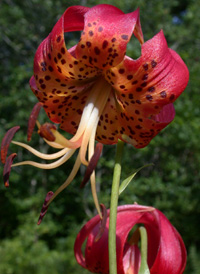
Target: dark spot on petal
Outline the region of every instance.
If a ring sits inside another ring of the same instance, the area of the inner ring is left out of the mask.
[[[128,75],[127,78],[129,80],[131,80],[133,77],[133,75]]]
[[[57,99],[52,101],[54,102],[52,103],[58,103],[60,101]]]
[[[138,81],[136,80],[132,82],[132,85],[134,85],[138,83]]]
[[[58,44],[61,40],[61,36],[58,36],[56,40]]]
[[[94,50],[95,54],[98,55],[100,54],[100,51],[98,47],[95,47]]]
[[[45,75],[45,80],[47,80],[47,81],[51,79],[51,77],[47,75],[46,77]]]
[[[87,47],[91,47],[91,42],[87,41],[86,43]]]
[[[53,72],[51,71],[53,71],[53,67],[51,66],[48,67],[49,71]]]
[[[153,68],[157,65],[157,61],[156,63],[153,59],[151,62],[152,69]]]
[[[153,86],[151,87],[149,87],[148,90],[150,92],[154,92],[155,91],[155,87]]]
[[[89,31],[89,36],[93,36],[94,35],[93,31]]]
[[[172,94],[169,99],[172,100],[174,100],[175,96],[176,95]]]
[[[167,96],[167,95],[166,91],[162,91],[161,93],[160,91],[160,95],[162,98],[166,98]]]
[[[148,64],[147,63],[143,65],[144,70],[147,71],[148,69]]]
[[[90,23],[88,23],[88,27],[92,27],[92,24]]]
[[[57,55],[58,59],[61,59],[62,57],[62,56],[59,52]]]
[[[106,40],[105,39],[102,45],[102,48],[105,49],[108,45],[108,41]]]
[[[112,38],[112,40],[110,40],[114,43],[116,40],[116,38]]]
[[[64,54],[65,54],[65,48],[63,46],[61,49],[61,53]]]
[[[103,27],[100,26],[98,29],[99,32],[102,32],[103,31]]]
[[[129,36],[127,35],[121,35],[121,38],[124,40],[128,40]]]
[[[152,101],[153,99],[154,98],[150,95],[146,95],[146,99],[149,101]]]
[[[45,83],[44,85],[43,83],[41,86],[42,89],[45,89],[46,87]]]
[[[122,74],[126,71],[123,69],[119,69],[118,73],[119,72],[121,74]]]
[[[141,92],[142,90],[142,88],[141,87],[137,87],[136,90],[137,92]]]
[[[143,87],[147,86],[147,82],[144,82],[140,85]]]

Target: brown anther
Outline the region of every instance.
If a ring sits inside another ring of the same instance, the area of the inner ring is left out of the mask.
[[[88,165],[83,179],[81,183],[80,187],[83,188],[89,180],[92,173],[95,169],[97,165],[99,159],[103,148],[103,145],[100,143],[98,143],[95,148],[95,151],[93,155],[90,160]]]
[[[50,123],[46,123],[42,125],[41,124],[40,130],[39,128],[38,133],[41,137],[46,139],[47,140],[52,142],[55,141],[55,137],[52,131],[50,130],[54,129],[52,130],[56,130],[56,126]]]
[[[11,169],[11,164],[12,166],[13,161],[17,154],[16,153],[12,153],[14,154],[9,155],[6,160],[4,167],[3,174],[3,178],[5,187],[9,187],[9,177]]]
[[[32,111],[29,118],[28,125],[27,137],[27,141],[30,141],[32,136],[33,131],[36,123],[37,118],[39,114],[39,112],[42,106],[42,103],[38,102],[39,103],[36,103],[32,110]]]
[[[19,126],[15,126],[8,130],[3,139],[1,145],[1,160],[3,164],[5,164],[8,150],[10,144],[15,134],[20,128]]]
[[[39,218],[37,224],[40,225],[42,221],[42,220],[44,217],[48,209],[49,205],[47,205],[48,202],[54,194],[52,191],[49,191],[47,194],[41,210]]]
[[[106,208],[104,204],[100,204],[102,215],[101,223],[99,229],[98,233],[95,238],[95,242],[97,242],[102,236],[105,230],[106,226],[107,216],[107,212]]]

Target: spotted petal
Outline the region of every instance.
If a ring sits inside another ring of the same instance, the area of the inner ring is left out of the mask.
[[[43,102],[43,107],[52,122],[61,124],[60,127],[65,130],[69,133],[73,134],[77,131],[78,125],[80,121],[84,106],[88,96],[88,93],[83,92],[77,96],[75,91],[77,90],[75,89],[70,89],[71,91],[71,95],[61,96],[53,92],[49,95],[38,89],[35,82],[35,78],[33,76],[30,81],[31,88],[34,92],[40,102]],[[75,86],[71,86],[71,88],[75,88]]]
[[[76,48],[76,54],[78,58],[82,59],[84,63],[90,66],[94,66],[103,69],[107,69],[120,63],[123,59],[126,51],[126,47],[133,33],[143,43],[143,37],[139,17],[139,9],[133,12],[128,14],[124,14],[121,10],[113,6],[105,4],[101,4],[103,5],[98,5],[90,9],[85,15],[85,21],[84,30],[82,34],[81,39]]]
[[[73,6],[75,7],[68,8],[58,21],[49,35],[40,45],[37,50],[34,61],[34,76],[37,89],[43,93],[43,97],[49,98],[53,94],[60,96],[75,95],[73,94],[83,90],[87,84],[88,80],[91,82],[100,72],[87,66],[82,63],[82,60],[77,60],[74,47],[68,50],[67,49],[65,44],[64,33],[72,31],[82,30],[84,25],[84,14],[90,9],[80,6]],[[33,93],[35,88],[33,86]],[[33,79],[30,84],[32,85]]]
[[[140,58],[136,60],[126,57],[123,62],[116,67],[109,70],[104,74],[108,82],[109,81],[116,91],[116,105],[120,127],[117,131],[121,131],[121,137],[123,140],[131,143],[138,148],[146,146],[155,135],[170,122],[174,119],[170,119],[168,123],[161,123],[152,119],[152,116],[157,115],[165,105],[169,104],[175,101],[185,88],[188,82],[189,75],[187,67],[177,53],[168,48],[163,32],[162,31],[142,45],[142,54]]]

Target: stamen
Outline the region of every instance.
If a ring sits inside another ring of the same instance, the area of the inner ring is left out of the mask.
[[[93,87],[88,98],[85,104],[85,105],[81,118],[78,129],[77,130],[76,134],[72,138],[70,141],[73,142],[77,141],[82,135],[85,129],[85,125],[86,125],[90,117],[93,110],[95,104],[98,98],[97,94],[93,90]],[[96,84],[95,86],[94,88],[96,88]]]
[[[20,128],[19,126],[15,126],[15,127],[10,128],[6,133],[2,141],[1,146],[1,160],[3,164],[5,164],[8,150],[10,143],[13,138],[15,134]]]
[[[88,165],[88,161],[86,161],[85,157],[88,144],[90,138],[92,134],[92,131],[95,131],[95,136],[96,134],[96,130],[100,116],[102,113],[107,102],[110,92],[110,87],[105,81],[101,81],[100,83],[99,81],[99,86],[96,87],[95,92],[96,93],[98,92],[97,96],[97,100],[92,112],[89,120],[86,124],[86,128],[85,129],[81,146],[80,151],[80,155],[81,161],[84,165]]]
[[[51,142],[47,140],[44,138],[43,140],[50,146],[57,149],[61,149],[65,148],[65,147],[55,142]]]
[[[38,157],[42,159],[49,160],[57,159],[58,158],[62,156],[70,150],[69,148],[65,148],[60,151],[56,153],[50,154],[45,154],[40,152],[36,150],[30,146],[26,144],[20,142],[14,141],[12,141],[12,143],[22,147],[26,149],[33,154]]]
[[[17,154],[16,153],[12,153],[14,154],[9,155],[6,160],[3,172],[3,178],[5,187],[9,187],[9,177],[11,169],[12,163]]]
[[[41,211],[38,221],[38,223],[36,224],[40,225],[42,221],[42,220],[44,217],[48,209],[48,204],[47,204],[50,199],[54,194],[51,190],[50,192],[48,192],[45,198],[45,200],[42,207]]]
[[[41,125],[38,131],[38,133],[41,137],[46,139],[51,142],[54,142],[55,141],[55,137],[53,133],[53,130],[56,131],[56,126],[54,124],[48,123],[43,123],[45,124]]]
[[[95,171],[94,169],[90,177],[91,185],[91,189],[94,202],[95,206],[100,217],[101,219],[102,217],[102,216],[99,204],[97,193],[96,186],[96,182]],[[91,160],[94,154],[95,137],[96,133],[96,129],[92,131],[91,137],[89,142],[88,155],[89,160]],[[99,150],[99,158],[100,156],[101,150],[100,152]]]
[[[58,160],[54,162],[49,164],[45,164],[39,163],[32,161],[25,161],[14,164],[11,166],[14,167],[24,165],[31,165],[41,169],[53,169],[58,167],[64,163],[74,154],[75,150],[76,149],[70,149],[65,155]]]
[[[98,142],[95,148],[95,151],[90,160],[83,179],[81,183],[80,187],[83,188],[89,180],[91,175],[95,169],[96,167],[101,154],[103,146],[103,144],[99,143]],[[89,157],[90,159],[90,155],[89,153]],[[93,145],[94,147],[94,144]]]
[[[47,206],[49,206],[51,202],[55,199],[57,195],[65,189],[72,181],[76,175],[80,167],[81,163],[80,159],[80,155],[78,154],[76,161],[70,174],[66,181],[59,187],[49,201],[48,200]]]
[[[36,106],[34,106],[29,118],[28,125],[27,137],[27,141],[30,141],[32,136],[33,131],[35,126],[36,121],[39,114],[40,110],[42,106],[42,104],[43,103],[39,102],[34,105]]]

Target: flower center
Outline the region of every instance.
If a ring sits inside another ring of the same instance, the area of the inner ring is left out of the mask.
[[[50,130],[55,138],[55,141],[49,141],[44,138],[45,142],[46,142],[51,146],[58,149],[62,149],[60,151],[52,154],[45,154],[40,152],[25,144],[18,142],[13,141],[14,144],[21,146],[25,148],[38,157],[48,160],[59,159],[55,161],[47,164],[43,164],[31,161],[26,161],[18,163],[12,165],[12,167],[22,165],[31,165],[43,169],[52,169],[57,167],[66,162],[74,153],[76,149],[80,147],[78,155],[73,168],[68,178],[57,190],[48,202],[47,207],[56,196],[65,188],[69,185],[76,175],[82,162],[86,167],[94,154],[96,132],[99,120],[102,113],[106,104],[112,88],[109,84],[105,79],[101,77],[94,84],[90,89],[86,91],[89,95],[84,107],[81,119],[76,134],[69,140],[59,133],[53,126]],[[93,196],[96,207],[101,217],[101,213],[97,197],[96,191],[95,176],[95,172],[93,171],[90,178],[92,191]],[[39,129],[41,129],[39,122],[37,122]],[[88,157],[85,156],[88,150]]]

